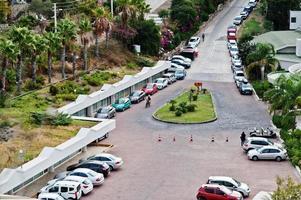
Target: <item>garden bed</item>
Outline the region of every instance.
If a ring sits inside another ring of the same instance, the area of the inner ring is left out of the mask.
[[[186,91],[174,99],[175,103],[176,110],[174,111],[170,111],[171,103],[167,103],[162,107],[156,111],[153,115],[154,118],[161,121],[173,123],[189,124],[198,123],[204,123],[213,121],[217,119],[214,106],[210,92],[207,91],[205,94],[201,93],[197,95],[198,97],[196,101],[191,100],[190,104],[189,98],[190,92]],[[181,116],[177,116],[176,113],[178,109],[176,108],[182,103],[186,103],[188,107],[191,104],[197,105],[195,107],[195,111],[192,112],[187,109],[186,113],[182,113]]]

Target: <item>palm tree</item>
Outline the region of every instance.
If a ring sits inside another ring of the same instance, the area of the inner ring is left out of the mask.
[[[28,51],[30,47],[28,42],[31,40],[31,36],[33,33],[26,27],[13,27],[10,32],[9,35],[9,36],[13,43],[15,43],[18,47],[20,51],[19,52],[17,59],[16,75],[17,89],[17,94],[21,94],[22,76],[23,62],[24,56]]]
[[[270,44],[264,44],[258,43],[256,46],[256,50],[250,53],[247,57],[247,71],[249,72],[255,67],[260,67],[261,80],[264,80],[265,74],[265,72],[268,67],[272,69],[274,71],[279,62],[275,57],[275,52],[274,47]]]
[[[151,9],[150,5],[145,2],[145,0],[132,0],[134,5],[136,5],[137,9],[138,17],[141,21],[142,20],[144,19],[144,15],[145,13],[149,13]]]
[[[44,36],[46,40],[46,46],[48,61],[48,83],[51,83],[52,71],[52,60],[53,54],[57,52],[61,46],[61,38],[59,34],[60,33],[54,32],[47,32]]]
[[[86,72],[88,69],[88,45],[90,41],[90,39],[88,35],[91,30],[92,32],[92,26],[90,22],[87,18],[85,18],[81,20],[79,24],[79,33],[81,40],[81,42],[84,47],[83,51],[84,57],[84,65],[83,67]]]
[[[46,48],[46,39],[41,35],[36,34],[32,34],[30,37],[30,41],[28,41],[28,43],[30,47],[29,51],[30,51],[31,56],[32,74],[32,80],[35,84],[36,80],[36,73],[37,69],[36,62],[38,56],[42,53],[43,53]]]
[[[16,60],[19,53],[19,49],[18,48],[11,40],[5,39],[1,39],[0,42],[0,53],[3,59],[2,64],[2,78],[1,83],[2,81],[2,86],[1,90],[3,94],[4,93],[6,89],[6,72],[8,65],[8,61],[12,61],[13,62]]]
[[[95,19],[95,21],[93,23],[93,30],[95,38],[95,55],[98,59],[99,57],[99,38],[105,31],[106,35],[106,47],[108,47],[108,35],[112,28],[112,18],[110,12],[104,7],[98,7],[92,11],[93,15],[93,16]]]
[[[77,28],[75,23],[69,19],[67,18],[65,18],[60,20],[57,26],[58,31],[61,38],[62,46],[61,58],[61,62],[62,78],[64,79],[66,78],[65,69],[65,64],[66,50],[67,46],[72,39],[73,41],[76,37]]]
[[[133,18],[137,17],[138,8],[135,0],[118,0],[117,3],[118,7],[116,9],[119,14],[120,14],[122,26],[125,27],[127,27],[130,19]]]
[[[301,93],[301,76],[299,75],[294,75],[287,77],[283,75],[283,76],[279,77],[276,82],[273,88],[264,93],[264,97],[270,102],[271,106],[271,112],[277,111],[280,110],[282,115],[285,115],[294,111],[298,104],[298,98],[300,97]]]

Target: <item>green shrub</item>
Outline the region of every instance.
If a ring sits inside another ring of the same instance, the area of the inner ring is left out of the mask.
[[[42,125],[45,121],[47,117],[48,116],[44,113],[34,112],[32,112],[30,116],[30,119],[31,123],[38,125]]]
[[[43,88],[42,87],[42,85],[36,82],[34,82],[31,80],[27,80],[25,83],[24,87],[25,91],[35,90]]]
[[[176,110],[176,106],[175,105],[171,105],[169,108],[169,111],[173,111],[172,112]]]
[[[284,130],[295,129],[295,116],[291,115],[287,115],[283,116],[279,115],[273,115],[272,120],[275,126]]]
[[[77,94],[72,93],[68,93],[66,94],[57,94],[56,97],[58,99],[62,99],[64,101],[72,101],[76,100],[77,96]]]
[[[266,80],[264,81],[253,81],[252,84],[255,91],[259,98],[263,98],[264,96],[264,92],[265,92],[270,89],[272,88],[272,84],[271,84]]]
[[[169,10],[165,9],[163,9],[158,12],[160,13],[158,13],[160,18],[165,18],[169,16]]]
[[[194,104],[190,104],[186,106],[188,112],[195,112],[197,105]]]
[[[136,58],[136,62],[138,66],[143,67],[150,67],[154,66],[155,63],[153,63],[155,62],[147,58],[140,56]]]
[[[182,115],[182,111],[178,109],[177,111],[176,109],[175,116],[180,117]]]
[[[192,98],[193,101],[197,101],[198,97],[198,95],[193,95]]]
[[[0,108],[4,108],[6,104],[7,96],[7,94],[3,92],[0,91]]]
[[[7,120],[4,120],[0,122],[0,128],[11,127],[11,123]]]
[[[132,69],[134,69],[138,67],[138,65],[136,63],[130,62],[128,63],[127,64],[127,68]]]
[[[51,85],[49,89],[49,93],[53,96],[56,96],[54,95],[58,94],[58,92],[59,92],[57,87],[53,85]]]
[[[72,121],[71,117],[67,114],[62,114],[60,113],[51,120],[51,125],[60,126],[66,126],[72,123]]]
[[[112,78],[116,78],[117,76],[117,74],[115,73],[99,71],[96,72],[91,75],[87,75],[89,74],[84,75],[83,78],[89,85],[94,86],[100,86],[104,84],[104,82],[105,82],[111,79]]]
[[[183,102],[179,103],[179,106],[177,107],[179,111],[180,109],[182,111],[182,113],[186,113],[187,111],[187,102]]]

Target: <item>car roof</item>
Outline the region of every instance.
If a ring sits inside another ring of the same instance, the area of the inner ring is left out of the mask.
[[[267,138],[259,137],[248,137],[248,140],[257,140],[264,141],[268,141],[268,139]]]
[[[206,188],[204,187],[212,187],[219,188],[224,187],[224,186],[216,184],[204,184],[200,187]]]
[[[175,74],[171,73],[165,73],[167,74],[163,74],[163,76],[173,76]]]
[[[158,78],[155,80],[165,80],[165,78]]]
[[[66,176],[64,180],[71,181],[75,181],[82,182],[87,179],[84,177],[77,176],[71,175],[67,176]]]
[[[264,146],[260,149],[274,149],[283,150],[278,147],[273,145],[267,145],[269,146]]]
[[[79,164],[88,163],[99,164],[103,165],[101,164],[105,164],[103,162],[95,160],[87,160]]]
[[[86,168],[78,168],[74,170],[70,173],[76,172],[80,172],[87,173],[92,171],[95,172],[93,170]]]
[[[243,71],[239,70],[234,72],[237,74],[240,73],[243,73]]]
[[[211,176],[207,179],[212,180],[222,180],[229,181],[233,181],[233,178],[225,176]]]
[[[66,185],[77,186],[81,183],[73,181],[71,181],[63,180],[62,180],[55,182],[54,186],[57,185]]]

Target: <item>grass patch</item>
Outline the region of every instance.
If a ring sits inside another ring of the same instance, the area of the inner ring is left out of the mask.
[[[212,120],[214,120],[216,117],[212,100],[211,94],[207,92],[206,94],[199,94],[197,101],[192,101],[193,104],[197,105],[195,112],[189,112],[185,113],[180,116],[176,116],[174,112],[170,111],[169,109],[171,105],[170,103],[166,104],[158,110],[157,111],[154,115],[157,118],[161,120],[169,122],[182,123],[200,123]],[[189,96],[189,92],[184,92],[184,93],[174,99],[177,103],[178,104],[182,103],[183,102],[188,102]]]

